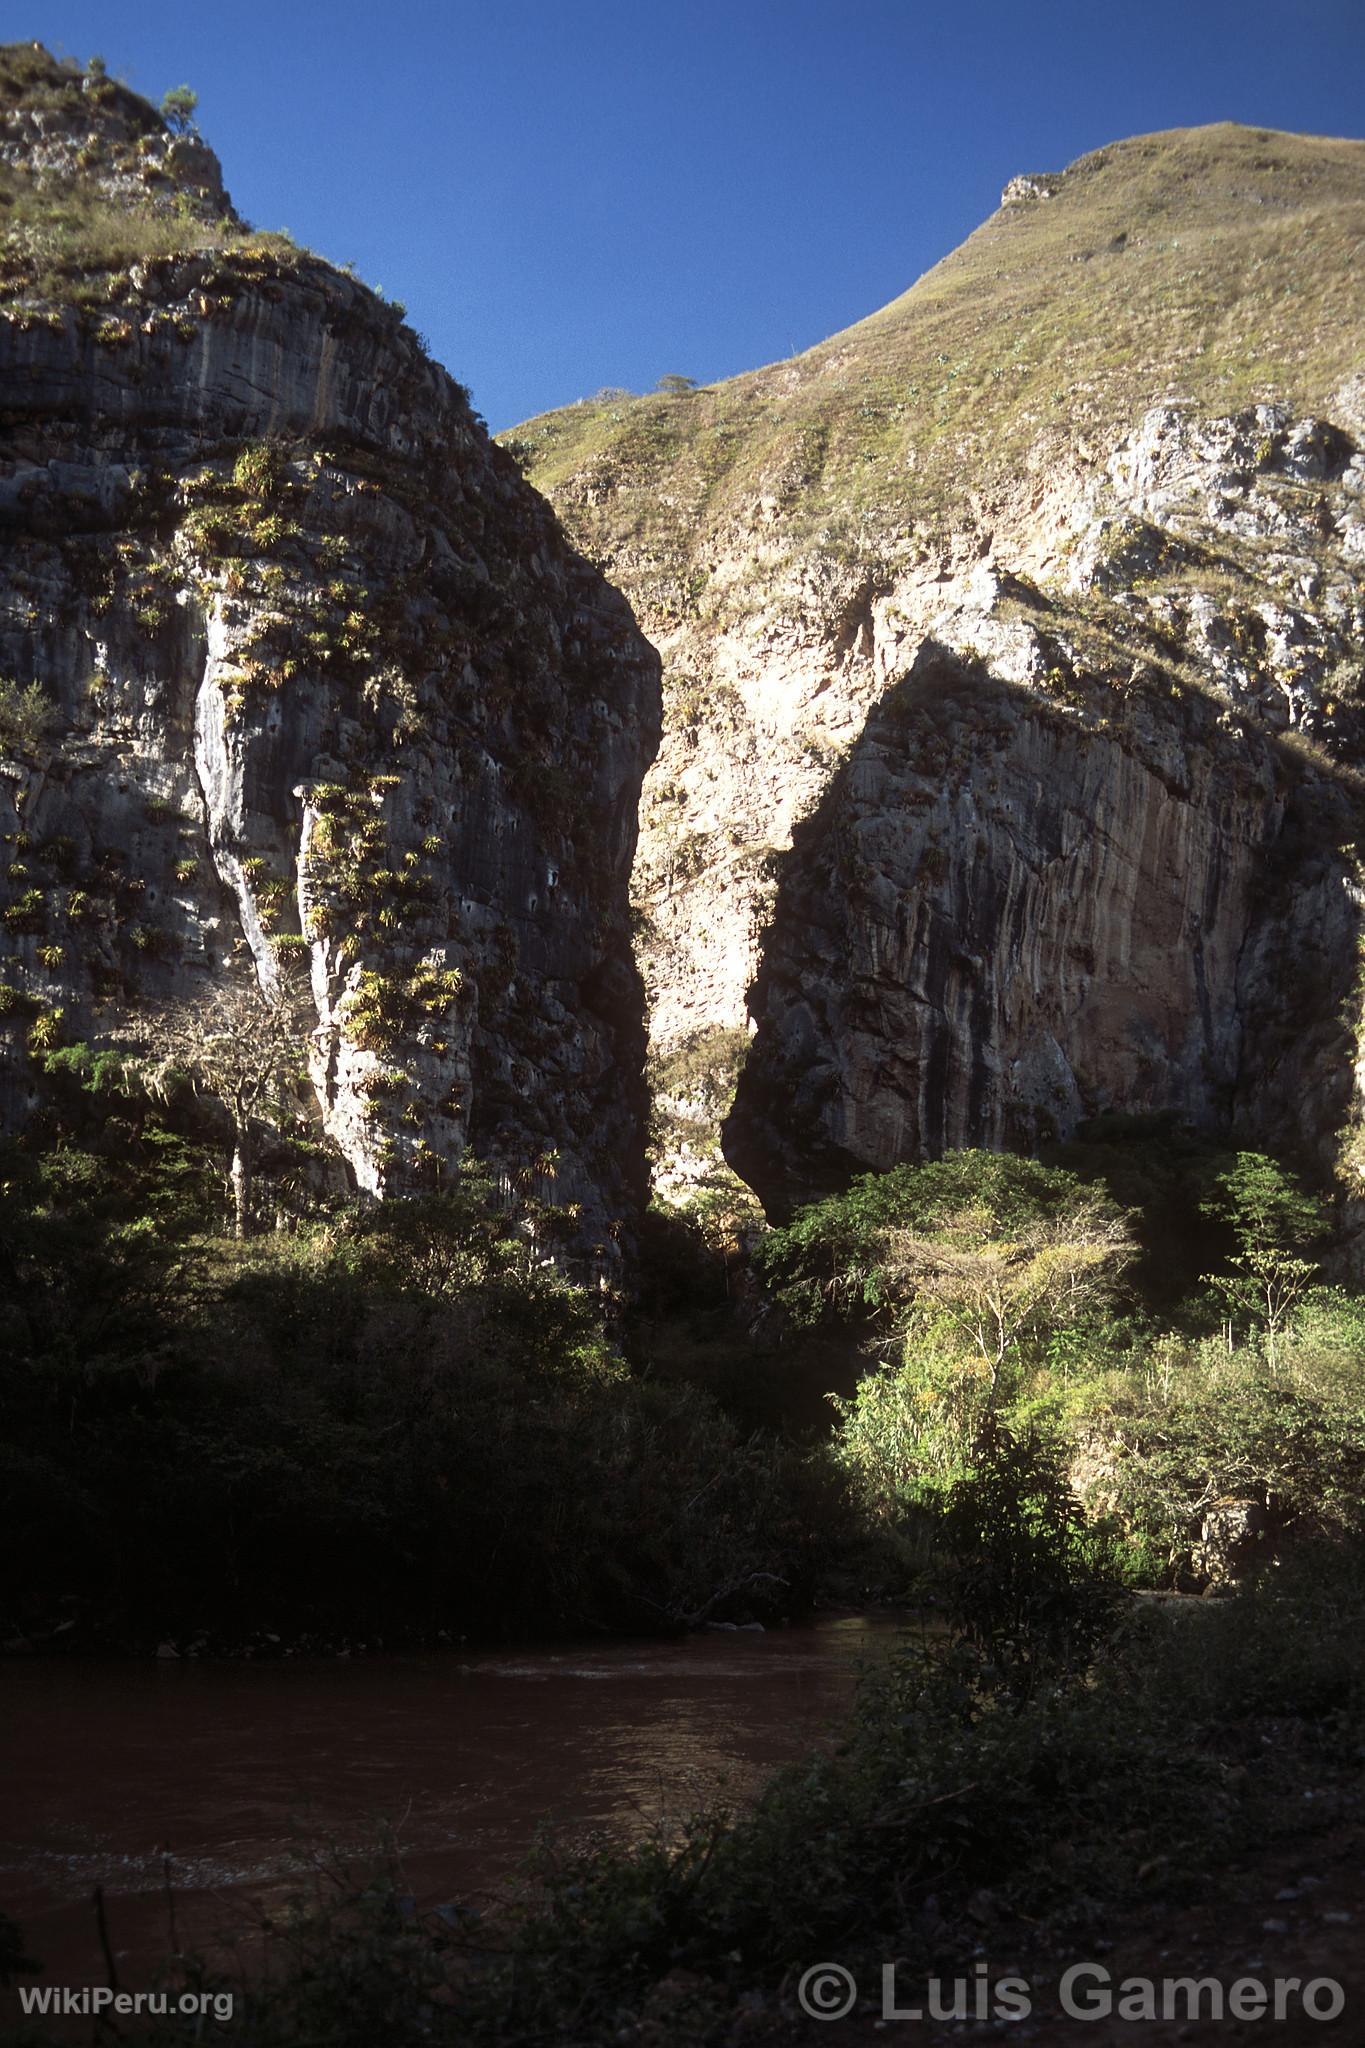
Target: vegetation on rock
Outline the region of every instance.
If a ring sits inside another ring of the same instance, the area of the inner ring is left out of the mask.
[[[1004,207],[896,301],[803,355],[696,393],[684,410],[663,395],[624,400],[618,392],[525,423],[514,431],[534,452],[532,475],[566,511],[585,543],[606,548],[629,535],[657,579],[701,557],[730,521],[747,522],[765,494],[777,497],[784,536],[818,539],[881,565],[965,514],[989,524],[993,496],[1073,455],[1078,439],[1105,450],[1168,390],[1213,413],[1272,398],[1309,410],[1358,366],[1357,308],[1351,287],[1355,245],[1365,221],[1365,144],[1222,124],[1132,138],[1093,152],[1068,168],[1048,203]],[[920,536],[905,532],[907,506]]]

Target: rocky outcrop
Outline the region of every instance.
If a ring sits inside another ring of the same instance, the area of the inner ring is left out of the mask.
[[[1192,1547],[1188,1569],[1195,1586],[1202,1591],[1217,1591],[1236,1584],[1275,1560],[1276,1537],[1281,1535],[1274,1509],[1258,1499],[1231,1497],[1212,1501],[1203,1512],[1197,1542]]]
[[[30,214],[53,192],[90,194],[81,151],[104,167],[93,204],[125,207],[137,258],[101,273],[98,305],[35,254],[0,303],[0,524],[7,544],[0,590],[0,909],[4,1120],[13,1129],[42,1106],[37,1048],[134,1032],[142,1009],[237,975],[296,991],[311,1018],[309,1058],[322,1124],[361,1188],[375,1194],[433,1184],[471,1147],[511,1179],[540,1171],[579,1246],[606,1248],[643,1190],[643,1021],[626,902],[641,778],[659,738],[658,664],[621,597],[565,541],[554,518],[393,307],[320,261],[221,215],[222,188],[202,146],[174,143],[148,108],[118,129],[123,93],[83,142],[84,87],[45,73],[40,174],[27,98],[5,116],[10,176],[28,166]],[[156,167],[135,208],[109,164]],[[162,207],[160,182],[180,177],[190,204]]]
[[[1033,174],[1020,174],[1010,179],[1003,189],[1000,203],[1003,207],[1035,200],[1047,200],[1055,195],[1061,184],[1061,173],[1037,173]]]
[[[1084,511],[1064,586],[1045,593],[1022,578],[983,569],[922,645],[906,677],[887,690],[786,857],[750,1003],[759,1027],[725,1134],[727,1156],[778,1213],[865,1170],[968,1145],[1035,1150],[1102,1111],[1167,1112],[1329,1168],[1351,1149],[1358,1110],[1360,754],[1365,736],[1364,597],[1356,566],[1365,466],[1344,430],[1266,408],[1214,422],[1162,407],[1118,451]]]

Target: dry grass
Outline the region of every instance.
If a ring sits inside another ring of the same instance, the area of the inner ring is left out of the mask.
[[[823,552],[850,560],[885,553],[887,542],[958,519],[970,493],[987,519],[993,497],[1082,442],[1104,453],[1146,407],[1170,395],[1215,413],[1271,397],[1311,410],[1362,362],[1365,258],[1365,142],[1304,137],[1224,125],[1136,138],[1079,160],[1052,199],[1004,207],[893,304],[806,354],[689,396],[591,400],[515,429],[531,451],[529,472],[599,559],[639,549],[663,563],[694,552],[769,497],[790,538],[818,538]]]

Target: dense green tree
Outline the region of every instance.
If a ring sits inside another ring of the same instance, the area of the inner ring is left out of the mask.
[[[1214,1180],[1203,1208],[1232,1227],[1238,1249],[1227,1261],[1230,1270],[1204,1276],[1226,1302],[1230,1318],[1241,1311],[1264,1330],[1268,1363],[1274,1368],[1281,1331],[1295,1306],[1304,1299],[1321,1270],[1311,1253],[1324,1237],[1327,1221],[1323,1204],[1304,1189],[1294,1176],[1266,1155],[1242,1152]]]
[[[859,1177],[846,1192],[801,1209],[788,1226],[768,1234],[755,1251],[756,1264],[793,1320],[804,1324],[830,1317],[860,1317],[901,1309],[938,1283],[960,1309],[966,1292],[956,1284],[974,1256],[985,1257],[990,1247],[1013,1247],[1028,1258],[1040,1283],[1069,1227],[1087,1246],[1104,1238],[1114,1266],[1128,1249],[1120,1211],[1073,1172],[1009,1154],[965,1150],[932,1162]],[[982,1338],[1003,1356],[1032,1286],[1016,1287],[1015,1310],[1007,1305],[1006,1271],[1001,1271],[1000,1305],[1006,1340]],[[980,1306],[987,1322],[1000,1321],[983,1296]],[[1088,1258],[1074,1262],[1078,1285],[1081,1268],[1098,1263]]]

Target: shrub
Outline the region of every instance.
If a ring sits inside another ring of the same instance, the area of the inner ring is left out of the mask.
[[[1342,1318],[1329,1296],[1318,1296],[1281,1341],[1275,1363],[1257,1343],[1231,1353],[1223,1340],[1167,1344],[1143,1370],[1112,1373],[1074,1387],[1063,1405],[1066,1429],[1078,1449],[1094,1499],[1109,1501],[1133,1539],[1160,1563],[1162,1578],[1208,1577],[1197,1556],[1205,1517],[1218,1503],[1250,1502],[1260,1511],[1261,1549],[1267,1557],[1309,1537],[1360,1527],[1365,1486],[1365,1389],[1355,1311]]]
[[[15,1256],[11,1279],[0,1283],[15,1371],[0,1388],[3,1432],[19,1450],[52,1466],[51,1515],[73,1487],[87,1504],[88,1537],[76,1556],[40,1513],[26,1538],[27,1578],[11,1579],[12,1625],[38,1625],[72,1591],[106,1637],[137,1643],[204,1628],[229,1648],[262,1628],[326,1641],[614,1628],[678,1628],[711,1615],[735,1619],[794,1612],[808,1599],[817,1526],[825,1516],[819,1473],[773,1438],[739,1429],[696,1390],[635,1380],[605,1337],[597,1299],[540,1266],[476,1172],[449,1194],[337,1217],[291,1238],[258,1240],[230,1259],[195,1248],[189,1204],[153,1194],[144,1168],[73,1154],[0,1180],[0,1227]],[[56,1057],[86,1087],[96,1083],[88,1048]]]
[[[132,1095],[141,1087],[141,1067],[137,1059],[126,1053],[109,1047],[97,1048],[80,1041],[75,1044],[50,1050],[43,1061],[44,1072],[53,1077],[67,1076],[92,1095]]]
[[[1086,1667],[1114,1619],[1117,1576],[1104,1537],[1089,1524],[1055,1447],[1034,1432],[1015,1434],[995,1416],[985,1417],[972,1444],[971,1469],[953,1484],[944,1501],[941,1528],[953,1566],[950,1610],[960,1634],[978,1648],[1012,1695],[1030,1691],[1041,1673]]]
[[[179,136],[196,133],[194,119],[198,104],[198,96],[187,84],[170,89],[165,93],[160,104],[160,111],[162,118],[172,135]]]
[[[0,751],[33,747],[43,738],[53,718],[55,707],[40,683],[21,685],[11,680],[0,680]]]
[[[861,1379],[852,1397],[830,1396],[839,1420],[831,1448],[836,1463],[846,1471],[860,1500],[874,1517],[895,1523],[919,1506],[932,1502],[944,1486],[967,1471],[971,1443],[987,1411],[988,1384],[983,1374],[964,1370],[961,1352],[926,1333],[906,1343],[902,1364],[885,1361]]]

